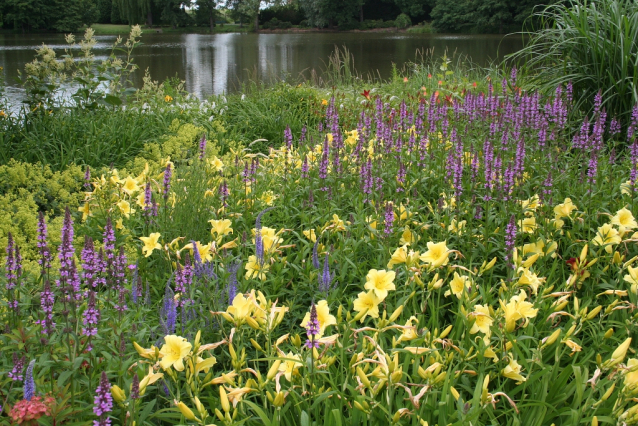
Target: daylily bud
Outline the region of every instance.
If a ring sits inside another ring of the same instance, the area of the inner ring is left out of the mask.
[[[604,339],[608,339],[611,338],[614,333],[614,329],[613,328],[609,328],[605,333],[604,335]]]
[[[176,406],[178,409],[187,420],[190,420],[199,422],[200,420],[197,418],[192,410],[182,402],[180,402],[182,401],[178,402]]]
[[[250,317],[246,317],[245,320],[248,325],[252,328],[256,330],[258,330],[260,329],[260,325],[259,324],[254,318]]]
[[[255,340],[251,338],[250,341],[252,345],[256,350],[264,352],[263,351],[263,350],[259,343],[255,341]]]
[[[224,416],[218,408],[215,408],[215,414],[218,418],[219,420],[223,422],[225,420]]]
[[[453,387],[450,387],[450,391],[455,400],[458,400],[460,396],[459,392]]]
[[[393,322],[397,319],[402,312],[404,308],[404,305],[400,305],[392,314],[388,320],[388,322],[392,323]]]
[[[390,376],[391,383],[399,383],[403,375],[401,370],[395,370]]]
[[[600,305],[596,307],[587,315],[586,319],[589,320],[591,320],[597,316],[600,312],[602,310],[602,306]]]
[[[593,416],[591,426],[598,426],[598,421],[597,416]]]
[[[114,399],[116,403],[121,403],[125,401],[126,399],[126,395],[122,389],[116,385],[113,385],[110,390],[113,398]]]
[[[341,323],[342,321],[342,316],[343,306],[341,305],[340,304],[337,313],[337,323]]]
[[[566,333],[566,337],[570,337],[574,332],[576,329],[576,324],[573,324],[570,328]]]
[[[566,305],[568,304],[568,300],[564,300],[564,301],[558,304],[553,310],[555,312],[557,312],[563,310]]]
[[[232,360],[235,361],[237,360],[237,357],[236,352],[232,344],[230,344],[228,345],[229,349],[229,352]]]
[[[603,395],[601,399],[601,401],[605,401],[610,397],[614,390],[615,386],[616,383],[614,382],[607,391]]]
[[[363,406],[362,405],[362,404],[357,401],[354,401],[354,407],[363,412],[367,413],[367,412]]]
[[[366,388],[370,388],[370,382],[369,380],[363,371],[358,365],[356,368],[356,373],[357,375],[360,379],[362,383]]]
[[[541,347],[545,347],[551,345],[557,340],[560,335],[561,331],[561,329],[557,329],[548,337],[542,345]]]
[[[230,322],[234,322],[234,320],[232,316],[225,312],[221,312],[222,317],[226,320]]]
[[[273,405],[276,407],[280,407],[284,405],[285,403],[285,395],[282,391],[278,392],[274,399]]]
[[[609,361],[608,367],[610,367],[620,363],[624,360],[625,356],[633,338],[627,338],[612,354],[611,358]]]
[[[273,363],[271,367],[268,371],[267,376],[267,380],[272,380],[276,375],[280,366],[281,362],[282,361],[278,359]]]
[[[439,336],[440,339],[443,339],[448,336],[448,335],[451,331],[453,327],[454,326],[450,325],[445,329],[443,330]]]
[[[225,390],[221,385],[219,388],[220,396],[220,400],[222,407],[222,408],[227,414],[230,410],[230,406],[228,398]]]
[[[296,335],[291,338],[291,343],[297,348],[299,348],[301,345],[301,339],[299,335],[300,334],[294,334]]]

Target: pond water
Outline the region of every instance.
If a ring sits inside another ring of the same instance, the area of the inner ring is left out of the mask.
[[[141,86],[144,70],[148,68],[153,79],[161,81],[168,77],[177,76],[186,82],[186,89],[201,98],[211,95],[236,91],[241,83],[256,77],[261,79],[309,77],[312,69],[320,75],[326,68],[329,56],[336,48],[345,46],[354,56],[355,69],[363,76],[374,75],[384,79],[390,77],[393,63],[400,68],[407,62],[416,60],[417,51],[433,51],[435,56],[440,57],[447,51],[448,56],[468,55],[477,64],[483,66],[521,48],[523,43],[520,36],[423,34],[366,32],[362,33],[295,33],[261,34],[234,33],[210,35],[204,34],[143,34],[142,39],[143,44],[134,51],[134,61],[140,68],[132,77],[137,87]],[[63,35],[0,34],[0,64],[4,69],[7,93],[12,103],[20,103],[22,93],[15,81],[18,69],[23,70],[25,64],[33,59],[35,49],[46,43],[60,55],[66,46]],[[106,58],[115,36],[97,36],[96,58]]]

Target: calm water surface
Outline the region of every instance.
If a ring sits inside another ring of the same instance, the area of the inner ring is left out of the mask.
[[[148,68],[153,79],[161,81],[168,77],[177,76],[186,82],[186,89],[201,98],[214,94],[233,92],[244,82],[255,77],[263,79],[308,76],[313,69],[321,75],[335,46],[346,46],[354,56],[356,71],[365,76],[371,74],[385,78],[391,76],[392,62],[400,67],[407,62],[415,60],[416,51],[434,49],[434,56],[441,56],[447,50],[449,57],[454,53],[469,55],[478,65],[487,65],[491,61],[522,48],[522,38],[487,35],[457,35],[390,33],[306,33],[260,34],[230,33],[213,35],[197,34],[145,34],[142,38],[143,45],[137,48],[134,53],[135,62],[141,68],[134,74],[133,79],[137,87],[141,87],[144,70]],[[0,34],[0,61],[8,88],[7,92],[12,102],[18,103],[23,95],[15,83],[18,69],[23,70],[25,64],[33,59],[35,49],[46,43],[60,55],[66,46],[63,35],[34,35]],[[109,53],[109,48],[116,36],[97,36],[98,43],[94,51],[97,58],[105,58]]]

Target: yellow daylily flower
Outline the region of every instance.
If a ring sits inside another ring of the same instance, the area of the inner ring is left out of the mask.
[[[82,221],[86,221],[87,217],[92,216],[94,216],[93,215],[90,209],[90,205],[89,202],[85,202],[83,206],[79,207],[78,206],[78,211],[81,212],[82,212]]]
[[[131,196],[140,189],[137,183],[137,181],[130,176],[128,176],[123,182],[122,189],[125,193]]]
[[[447,264],[449,260],[448,256],[451,251],[447,248],[446,241],[438,243],[430,242],[427,243],[428,251],[424,253],[420,256],[421,261],[428,264],[432,267],[438,267],[443,266]]]
[[[456,272],[454,272],[453,280],[450,283],[450,289],[443,294],[448,297],[450,294],[454,294],[458,298],[460,299],[465,291],[470,288],[471,282],[470,277],[466,276],[461,276]]]
[[[570,217],[572,211],[577,209],[577,205],[573,204],[571,198],[565,198],[564,202],[554,207],[555,218],[558,219],[565,217]]]
[[[411,316],[406,322],[401,335],[397,340],[397,344],[403,341],[409,341],[414,339],[418,337],[416,327],[412,325],[415,320],[418,324],[418,320],[415,316]]]
[[[315,229],[310,229],[306,230],[303,230],[303,235],[312,242],[315,243],[317,238],[316,236]]]
[[[145,257],[149,257],[155,249],[160,249],[162,248],[158,241],[161,236],[161,233],[151,233],[149,237],[140,237],[139,239],[144,243],[144,247],[142,249],[142,253],[145,254]]]
[[[493,320],[490,315],[489,307],[486,305],[482,305],[478,304],[474,306],[474,312],[470,314],[475,320],[470,330],[470,334],[474,334],[480,331],[488,336],[490,333],[490,328],[493,322]]]
[[[519,221],[518,222],[518,226],[522,233],[534,233],[537,227],[536,218],[532,216],[533,217],[527,217]]]
[[[149,371],[147,375],[140,381],[139,386],[140,395],[144,395],[146,388],[164,377],[164,373],[155,373],[152,366],[149,366]]]
[[[212,236],[222,237],[229,234],[233,233],[232,222],[228,219],[221,219],[217,220],[213,219],[208,221],[212,225],[211,232]]]
[[[390,271],[371,269],[366,276],[366,282],[364,286],[365,289],[373,291],[380,300],[384,300],[390,290],[395,290],[394,280],[396,275],[395,271]]]
[[[292,381],[292,375],[299,375],[298,370],[303,364],[301,361],[301,357],[290,352],[289,352],[282,361],[278,369],[281,372],[283,372],[285,377],[289,382]]]
[[[246,271],[245,278],[248,279],[253,278],[257,278],[263,281],[266,279],[266,273],[268,270],[270,265],[267,263],[260,264],[257,260],[256,256],[250,255],[247,263],[245,267]]]
[[[503,376],[516,381],[518,382],[515,384],[520,384],[528,379],[524,378],[521,374],[522,368],[510,355],[510,361],[508,365],[502,371]]]
[[[612,246],[621,242],[621,238],[618,231],[609,224],[605,224],[598,228],[596,237],[592,240],[592,244],[599,246],[604,246],[605,251],[608,253],[612,253]]]
[[[184,366],[183,359],[190,354],[192,346],[185,338],[174,335],[169,335],[164,337],[165,343],[160,350],[162,357],[160,361],[160,365],[162,369],[166,370],[172,367],[179,371],[184,371]]]
[[[528,326],[529,318],[535,318],[539,310],[533,308],[533,304],[525,301],[527,296],[524,290],[521,290],[518,296],[513,296],[506,305],[502,300],[499,300],[506,320],[506,329],[509,333],[514,330],[516,326],[516,321],[523,319],[525,320],[524,327]]]
[[[354,302],[354,310],[357,312],[365,312],[360,319],[361,323],[368,315],[373,318],[379,318],[379,310],[378,306],[381,301],[376,295],[374,291],[370,291],[366,292],[359,292],[358,297]]]
[[[255,309],[255,304],[251,299],[247,298],[242,294],[238,293],[233,300],[232,305],[228,307],[226,312],[231,316],[236,325],[243,323],[247,318],[251,316]]]
[[[123,215],[128,219],[130,216],[130,214],[133,214],[137,211],[133,209],[132,208],[129,202],[125,200],[121,200],[116,204],[120,211],[122,215]]]
[[[629,274],[628,274],[624,276],[624,281],[628,282],[631,286],[631,290],[634,294],[638,294],[638,267],[634,268],[630,266],[627,267]]]
[[[624,235],[627,230],[638,228],[638,224],[635,219],[632,213],[627,208],[623,208],[618,210],[615,216],[612,217],[611,222],[612,225],[617,225],[619,229],[620,234]]]

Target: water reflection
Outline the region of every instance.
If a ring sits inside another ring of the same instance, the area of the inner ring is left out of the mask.
[[[136,86],[141,87],[145,70],[149,70],[154,80],[162,81],[168,77],[177,77],[186,81],[186,90],[200,97],[234,91],[251,78],[269,79],[290,76],[296,79],[302,72],[307,78],[313,69],[321,74],[336,46],[346,46],[354,56],[356,70],[363,75],[377,75],[384,79],[390,77],[393,63],[400,67],[407,61],[414,60],[417,49],[423,51],[434,50],[435,56],[441,56],[444,52],[469,55],[479,65],[488,65],[490,61],[521,48],[522,40],[517,37],[504,38],[499,36],[483,35],[410,34],[404,33],[318,33],[251,34],[231,33],[214,35],[200,34],[147,34],[142,37],[143,44],[134,51],[134,61],[140,68],[132,77]],[[65,43],[63,35],[34,35],[0,34],[0,61],[8,85],[16,87],[17,69],[24,69],[24,65],[34,58],[34,51],[44,43],[53,47],[58,55],[64,54]],[[107,57],[115,36],[99,36],[95,51],[96,57]],[[7,93],[16,101],[20,96],[18,90],[13,89]]]

